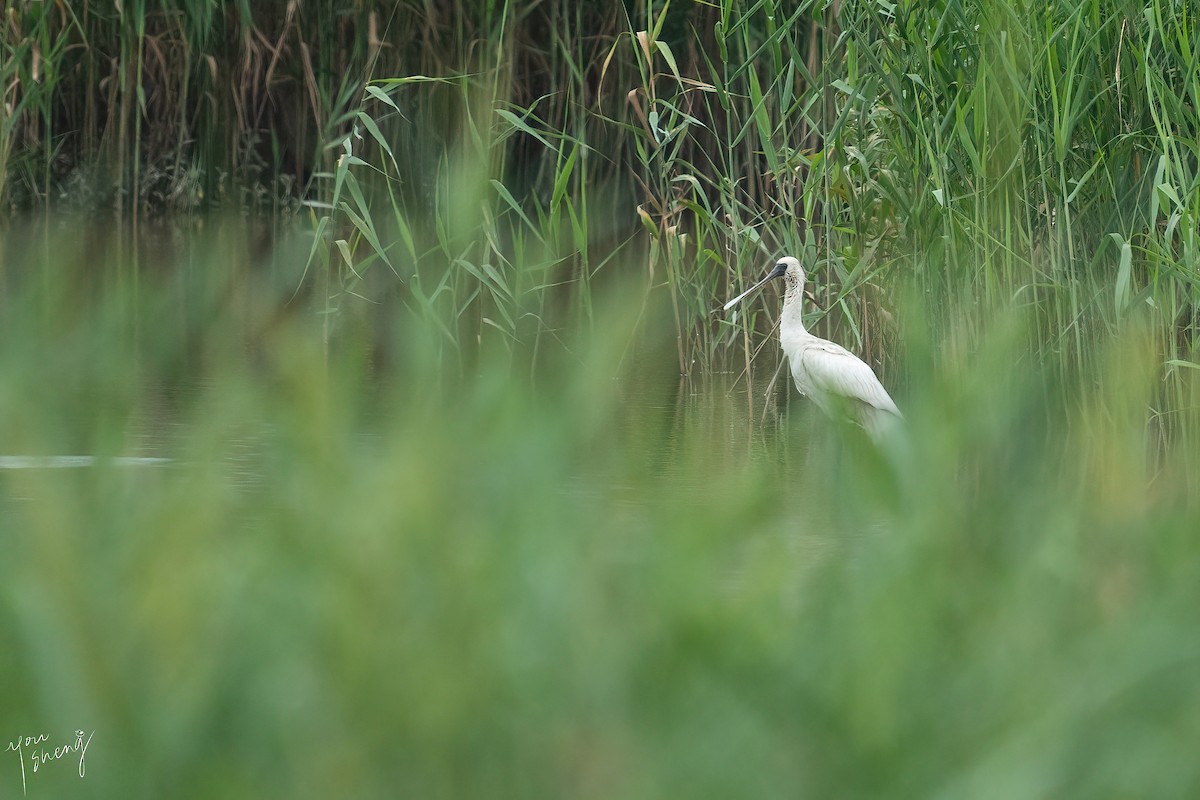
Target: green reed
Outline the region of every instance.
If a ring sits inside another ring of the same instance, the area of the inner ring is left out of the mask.
[[[1156,356],[1175,406],[1189,402],[1178,372],[1195,363],[1195,124],[1188,98],[1197,86],[1186,13],[1119,3],[1062,4],[1031,10],[1017,3],[842,4],[839,18],[813,4],[731,3],[714,6],[655,5],[630,7],[604,49],[570,47],[573,16],[555,16],[549,52],[525,40],[509,4],[459,72],[378,79],[364,95],[361,145],[344,168],[386,194],[379,204],[364,196],[388,229],[365,234],[363,208],[341,217],[340,266],[343,285],[358,285],[358,258],[388,260],[402,280],[435,281],[467,327],[447,335],[452,343],[487,335],[539,337],[556,328],[546,315],[558,297],[587,315],[594,279],[611,257],[631,247],[648,290],[669,296],[681,372],[709,368],[739,351],[748,363],[764,327],[756,310],[731,324],[714,310],[782,251],[801,252],[811,264],[820,303],[812,321],[819,331],[850,344],[887,372],[902,369],[889,355],[903,336],[893,299],[911,287],[957,303],[1029,307],[1041,321],[1030,343],[1031,355],[1069,350],[1082,370],[1088,341],[1144,311],[1157,320]],[[477,189],[450,204],[444,195],[463,173]],[[512,264],[536,262],[538,275],[515,283]],[[522,45],[543,69],[536,78],[522,59]],[[427,290],[402,289],[427,306]],[[947,320],[934,316],[929,322],[944,333]],[[974,335],[987,336],[980,314]]]
[[[270,205],[290,188],[308,204],[316,236],[307,279],[319,283],[331,330],[341,309],[397,294],[442,332],[446,358],[463,362],[484,338],[537,343],[593,316],[595,281],[625,264],[615,281],[669,297],[680,372],[748,366],[775,316],[770,302],[729,318],[715,309],[783,251],[804,254],[815,280],[814,327],[862,353],[893,382],[904,377],[897,346],[906,335],[894,302],[908,290],[928,292],[945,308],[1026,306],[1040,320],[1029,342],[1031,356],[1070,351],[1072,370],[1086,369],[1087,342],[1148,313],[1165,388],[1155,407],[1167,417],[1192,401],[1183,375],[1197,363],[1197,98],[1200,94],[1190,3],[1099,0],[1088,3],[956,2],[926,3],[636,2],[613,4],[457,2],[443,8],[382,1],[338,10],[328,3],[190,3],[161,1],[117,4],[14,4],[5,28],[4,107],[0,138],[9,197],[191,208],[199,204]],[[944,335],[950,320],[935,314],[927,323]],[[979,341],[988,336],[982,313],[972,328]]]

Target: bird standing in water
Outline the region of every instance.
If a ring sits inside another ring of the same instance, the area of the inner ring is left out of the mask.
[[[845,416],[862,426],[876,442],[902,417],[894,402],[868,365],[852,353],[839,345],[809,333],[803,324],[802,313],[803,290],[806,278],[804,269],[796,258],[787,255],[778,261],[764,279],[726,304],[725,311],[781,275],[785,280],[785,293],[780,322],[780,344],[788,359],[795,384],[800,393],[810,398],[829,416],[834,418]]]

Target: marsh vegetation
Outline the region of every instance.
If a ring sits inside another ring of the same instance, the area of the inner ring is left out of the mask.
[[[463,3],[161,2],[8,4],[3,22],[0,136],[0,486],[0,715],[10,732],[65,743],[92,729],[85,777],[54,761],[28,777],[28,796],[749,796],[1190,797],[1200,786],[1190,744],[1200,739],[1200,422],[1197,9],[1187,2],[689,3]],[[878,447],[793,395],[774,335],[780,299],[772,290],[731,315],[718,310],[786,252],[802,257],[815,288],[809,326],[870,362],[905,414],[905,435]],[[0,757],[0,793],[22,780],[16,752]],[[86,455],[94,460],[50,469],[36,458]]]

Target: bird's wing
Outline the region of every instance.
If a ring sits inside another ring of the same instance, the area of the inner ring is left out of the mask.
[[[817,386],[832,395],[858,400],[877,409],[901,416],[893,400],[868,365],[848,350],[831,342],[823,342],[811,344],[806,355],[808,373]]]

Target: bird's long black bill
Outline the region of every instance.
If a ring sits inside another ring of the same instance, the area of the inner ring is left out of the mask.
[[[753,286],[725,304],[722,310],[727,311],[741,300],[759,290],[771,280],[778,275],[773,271]]]

